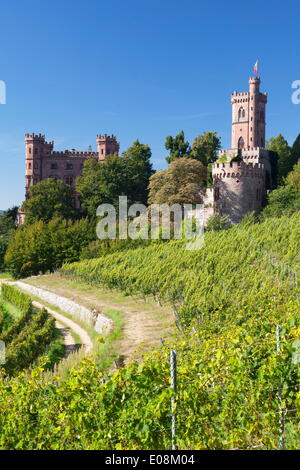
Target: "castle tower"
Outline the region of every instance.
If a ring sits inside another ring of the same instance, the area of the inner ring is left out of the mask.
[[[112,135],[110,136],[106,134],[104,135],[97,135],[96,141],[97,143],[98,159],[101,161],[105,160],[105,157],[108,155],[117,154],[118,156],[119,150],[119,142],[117,142],[116,137],[117,136]]]
[[[45,142],[45,135],[39,134],[25,134],[25,153],[26,165],[25,176],[26,180],[25,187],[25,195],[26,199],[28,198],[30,187],[36,184],[43,179],[42,168],[43,158],[51,153],[53,149],[53,142]]]
[[[217,163],[213,165],[214,197],[214,211],[221,215],[227,216],[231,223],[235,224],[241,221],[246,214],[254,211],[257,215],[266,202],[266,185],[265,181],[266,173],[264,163],[245,163],[245,161],[238,161],[227,163]]]
[[[244,92],[240,93],[236,92],[232,93],[231,97],[232,111],[232,149],[244,149],[256,147],[265,148],[265,120],[266,112],[267,94],[261,93],[259,89],[260,83],[260,77],[250,77],[249,82],[249,92]]]

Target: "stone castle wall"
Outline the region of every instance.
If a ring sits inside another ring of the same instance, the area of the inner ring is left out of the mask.
[[[247,164],[242,161],[240,162],[213,164],[214,198],[214,211],[223,216],[227,216],[231,223],[235,224],[241,221],[246,214],[253,211],[258,214],[265,203],[266,197],[265,174],[265,167],[263,163],[251,163]]]

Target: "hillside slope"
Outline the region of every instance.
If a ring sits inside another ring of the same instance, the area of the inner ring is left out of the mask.
[[[154,295],[161,300],[171,302],[183,332],[176,343],[165,344],[144,356],[144,362],[133,362],[105,379],[94,362],[86,360],[58,387],[51,382],[39,379],[42,372],[34,371],[30,387],[24,377],[16,378],[9,391],[6,382],[0,382],[0,444],[3,448],[96,449],[169,449],[171,445],[171,423],[170,400],[173,393],[170,387],[170,348],[177,348],[176,443],[179,449],[218,449],[248,448],[277,449],[280,445],[290,449],[299,448],[299,404],[300,306],[299,291],[300,213],[290,218],[271,219],[261,224],[242,224],[223,232],[207,234],[205,247],[197,252],[188,252],[182,242],[170,242],[122,252],[97,259],[64,266],[62,272],[75,280],[122,289],[127,293]],[[28,403],[33,405],[28,411]]]

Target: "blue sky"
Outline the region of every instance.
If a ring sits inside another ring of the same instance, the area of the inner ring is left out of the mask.
[[[221,137],[224,149],[230,145],[230,122],[231,116],[230,95],[232,91],[247,91],[249,78],[257,58],[260,62],[261,89],[269,94],[267,117],[267,137],[276,135],[281,131],[291,144],[300,131],[300,106],[291,103],[292,81],[300,79],[299,60],[299,1],[265,2],[254,0],[250,2],[226,1],[202,2],[198,0],[59,0],[7,0],[1,3],[0,20],[0,79],[5,81],[7,88],[7,103],[0,106],[0,150],[1,168],[0,209],[5,209],[24,200],[24,136],[26,132],[45,133],[48,140],[55,140],[55,149],[60,150],[71,148],[87,150],[89,145],[95,146],[96,133],[115,133],[124,151],[136,138],[152,147],[154,168],[159,169],[165,166],[164,138],[184,130],[189,141],[206,130],[216,130]]]

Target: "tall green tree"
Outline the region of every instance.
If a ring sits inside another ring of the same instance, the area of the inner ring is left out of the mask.
[[[127,174],[128,182],[131,188],[130,195],[132,202],[136,202],[146,204],[148,197],[148,187],[150,178],[154,172],[151,162],[151,150],[149,146],[141,143],[137,139],[130,148],[128,148],[122,155],[125,161],[125,165]]]
[[[71,187],[59,180],[51,178],[40,182],[30,188],[29,194],[29,198],[23,203],[22,208],[26,214],[26,224],[31,224],[37,221],[49,222],[53,217],[62,217],[66,219],[71,219],[75,217],[75,213],[73,195]]]
[[[278,185],[283,184],[284,179],[291,170],[292,170],[294,163],[290,147],[285,139],[281,133],[276,137],[272,137],[267,143],[267,149],[277,153],[278,158],[277,163],[277,181]]]
[[[4,259],[8,244],[10,239],[13,235],[16,229],[16,219],[18,208],[17,206],[14,207],[3,212],[3,213],[0,217],[0,271],[5,269]]]
[[[186,139],[185,138],[184,131],[179,132],[175,137],[169,136],[166,137],[165,146],[166,149],[170,151],[169,156],[166,157],[166,160],[169,164],[178,158],[185,158],[189,157],[191,151],[189,142],[184,140]]]
[[[221,146],[221,140],[219,136],[218,136],[216,132],[208,131],[196,137],[192,145],[190,156],[195,159],[201,162],[206,166],[210,163],[214,162],[217,158],[217,153]]]
[[[291,151],[292,160],[294,165],[299,161],[300,157],[300,133],[295,140],[292,146]]]

